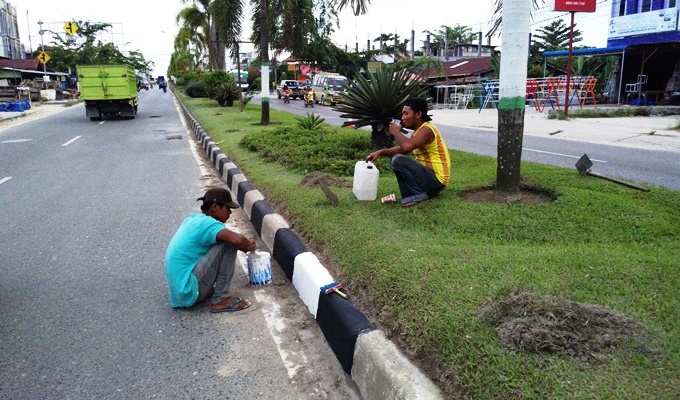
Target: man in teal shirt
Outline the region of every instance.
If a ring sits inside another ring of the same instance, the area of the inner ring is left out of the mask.
[[[232,312],[246,309],[251,305],[250,301],[229,295],[234,275],[237,251],[247,252],[256,250],[256,242],[226,228],[224,224],[230,217],[232,209],[238,208],[238,204],[233,201],[228,190],[221,188],[210,188],[200,200],[204,202],[201,206],[202,213],[195,213],[185,219],[171,240],[166,251],[165,266],[171,307],[175,308],[192,306],[211,297],[211,312]]]

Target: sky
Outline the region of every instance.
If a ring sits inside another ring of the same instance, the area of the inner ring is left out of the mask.
[[[186,6],[179,0],[117,0],[111,3],[88,0],[72,0],[65,2],[50,0],[9,0],[16,9],[21,41],[27,49],[38,49],[41,41],[38,22],[43,21],[43,30],[50,30],[65,35],[63,27],[66,22],[79,20],[112,23],[114,29],[102,39],[116,42],[122,50],[141,51],[145,58],[154,62],[155,66],[152,76],[162,75],[166,73],[173,47],[173,41],[178,29],[175,19],[179,11]],[[424,30],[437,31],[442,25],[453,26],[457,24],[471,27],[474,32],[481,31],[485,34],[489,30],[492,5],[492,0],[476,0],[474,8],[467,5],[465,0],[371,0],[367,15],[355,17],[348,9],[340,14],[340,27],[332,37],[335,45],[352,50],[357,42],[360,50],[364,50],[368,39],[374,39],[382,33],[395,33],[402,38],[410,40],[411,30],[415,30],[415,40],[418,44],[425,40]],[[597,0],[597,11],[593,13],[575,13],[576,28],[582,31],[584,39],[580,44],[597,47],[606,47],[607,27],[612,0]],[[533,14],[532,29],[547,25],[556,17],[563,17],[568,25],[570,13],[558,13],[541,10]],[[52,40],[52,33],[43,34],[42,40],[47,44]],[[491,44],[500,46],[500,38],[493,38]],[[246,40],[251,32],[244,32],[241,39]],[[241,51],[253,51],[244,45]],[[244,21],[244,26],[248,26],[249,16]]]

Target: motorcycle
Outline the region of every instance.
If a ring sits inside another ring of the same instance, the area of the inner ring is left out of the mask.
[[[165,82],[163,82],[158,84],[159,88],[159,90],[162,89],[164,93],[167,93],[167,83]]]
[[[284,103],[288,104],[290,101],[290,92],[286,92],[284,91],[283,93],[283,97]]]
[[[308,89],[305,90],[304,99],[305,107],[311,106],[313,108],[315,103],[314,98],[314,92],[311,90],[306,90]]]

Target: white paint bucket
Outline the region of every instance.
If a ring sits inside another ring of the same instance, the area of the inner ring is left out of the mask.
[[[272,279],[270,254],[268,252],[260,251],[255,251],[247,253],[247,261],[249,284],[258,286],[269,284]]]

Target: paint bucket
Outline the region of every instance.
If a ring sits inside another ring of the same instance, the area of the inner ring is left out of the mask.
[[[269,284],[272,279],[270,254],[268,252],[260,251],[247,252],[247,262],[249,283],[252,285],[259,286]]]
[[[355,165],[353,181],[353,192],[358,200],[374,201],[377,197],[379,172],[376,166],[372,162],[358,161]]]

